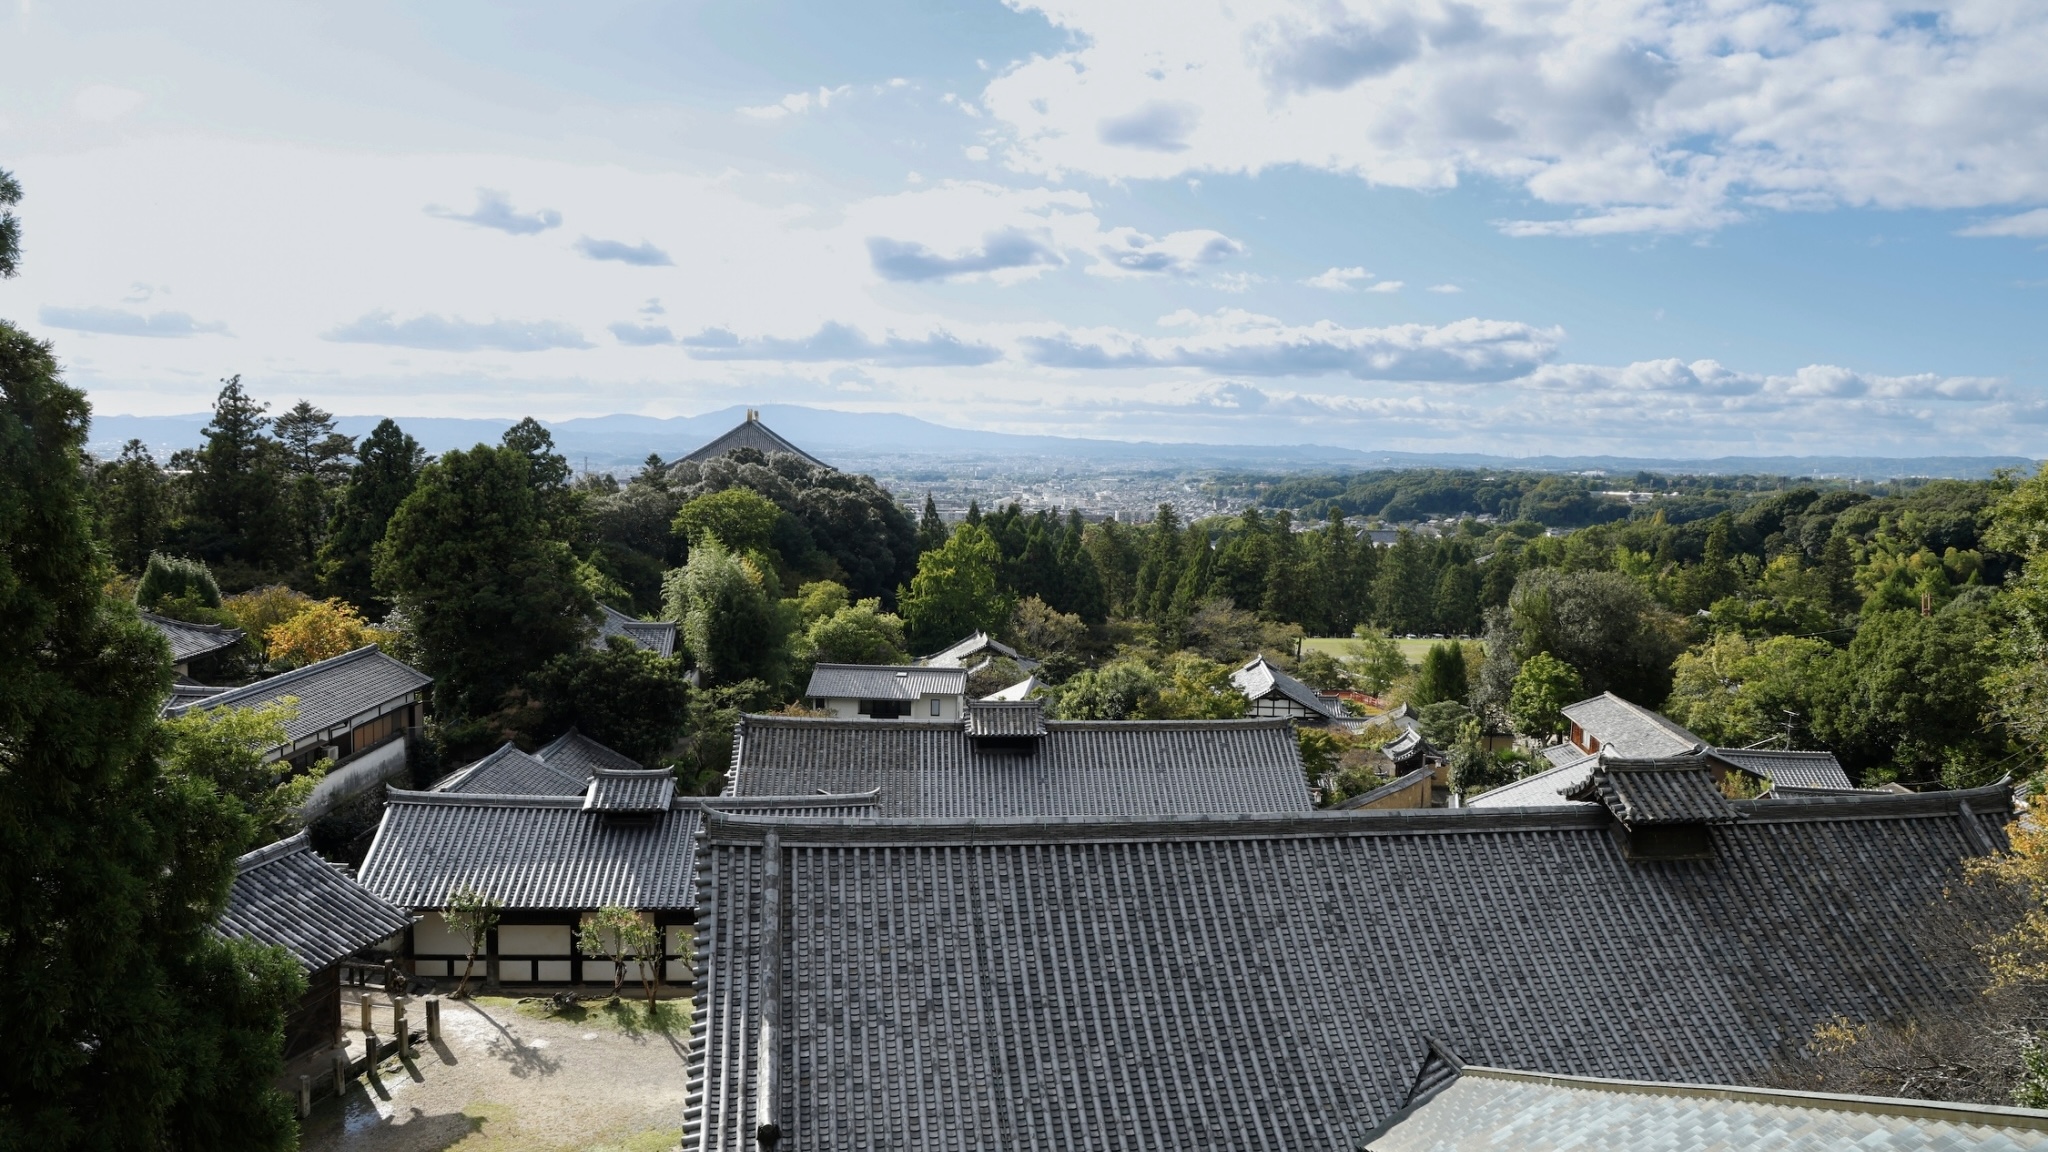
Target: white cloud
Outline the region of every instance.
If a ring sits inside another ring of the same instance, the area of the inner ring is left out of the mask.
[[[1565,0],[1537,6],[1510,0],[1147,0],[1113,6],[1074,0],[1018,0],[1070,35],[1070,46],[992,77],[980,102],[1008,132],[1007,160],[1019,171],[1141,180],[1299,165],[1353,175],[1377,185],[1440,190],[1474,177],[1517,183],[1558,215],[1502,222],[1516,236],[1712,230],[1750,213],[1861,204],[1892,208],[1959,208],[2038,204],[2048,199],[2048,140],[2037,129],[2048,95],[2048,6],[1956,0],[1925,13],[1848,0],[1794,6],[1771,0],[1674,5],[1661,0]],[[1971,235],[2033,234],[2030,215],[1979,226]]]
[[[775,103],[757,106],[743,106],[737,110],[741,115],[755,119],[772,121],[810,112],[814,109],[822,111],[851,91],[851,85],[842,85],[835,88],[820,87],[812,91],[790,93]]]
[[[1396,280],[1378,282],[1366,287],[1366,291],[1383,294],[1389,294],[1398,293],[1404,286],[1404,282]]]
[[[1441,294],[1458,294],[1464,290],[1458,285],[1453,283],[1443,283],[1429,286],[1426,291]]]
[[[2041,208],[2010,216],[1985,221],[1960,229],[1958,235],[1970,237],[2048,237],[2048,208]]]
[[[1357,282],[1372,279],[1374,274],[1361,267],[1331,267],[1324,272],[1303,281],[1306,285],[1332,291],[1351,291]]]

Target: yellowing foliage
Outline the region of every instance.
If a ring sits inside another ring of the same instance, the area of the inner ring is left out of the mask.
[[[368,624],[354,607],[338,599],[310,603],[298,613],[271,627],[265,635],[269,657],[301,666],[343,654],[370,644],[383,645],[392,639],[391,634]]]
[[[2027,910],[2013,927],[1993,937],[1982,949],[1994,977],[1993,988],[2021,985],[2048,985],[2048,830],[2032,818],[2024,818],[2008,826],[2007,832],[2012,851],[2008,854],[1977,858],[1966,863],[1966,873],[1973,883],[1996,883],[2022,896]]]

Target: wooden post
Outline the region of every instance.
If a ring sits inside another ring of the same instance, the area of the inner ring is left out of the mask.
[[[425,1009],[427,1039],[432,1043],[438,1043],[441,1039],[440,1014],[441,1003],[439,996],[427,998]]]
[[[332,1076],[335,1095],[338,1099],[346,1093],[349,1065],[349,1059],[345,1049],[337,1048],[333,1054]]]
[[[413,1055],[410,1041],[405,1009],[402,1004],[394,1002],[394,1030],[400,1059],[410,1059]]]
[[[298,1107],[298,1115],[302,1120],[310,1116],[312,1096],[311,1089],[311,1076],[302,1074],[299,1078]]]
[[[372,1014],[373,1010],[368,987],[364,986],[362,991],[359,995],[359,1003],[361,1031],[367,1036],[373,1035],[374,1031]]]

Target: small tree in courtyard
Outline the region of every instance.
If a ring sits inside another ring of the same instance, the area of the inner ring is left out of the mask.
[[[650,976],[650,961],[659,966],[659,932],[650,919],[630,908],[615,905],[603,907],[584,918],[577,943],[586,955],[603,955],[613,963],[612,999],[619,999],[626,965],[638,961],[643,984],[646,988],[651,1012],[654,1006],[654,990],[658,980],[658,970]]]
[[[445,916],[449,927],[463,936],[467,944],[467,957],[463,975],[453,995],[458,998],[462,997],[472,976],[476,955],[485,949],[490,933],[499,923],[503,902],[484,895],[465,884],[451,891]]]

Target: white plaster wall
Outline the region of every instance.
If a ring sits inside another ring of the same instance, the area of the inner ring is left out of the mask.
[[[335,767],[321,780],[301,810],[302,817],[310,820],[394,778],[404,775],[408,767],[406,741],[398,736]]]

